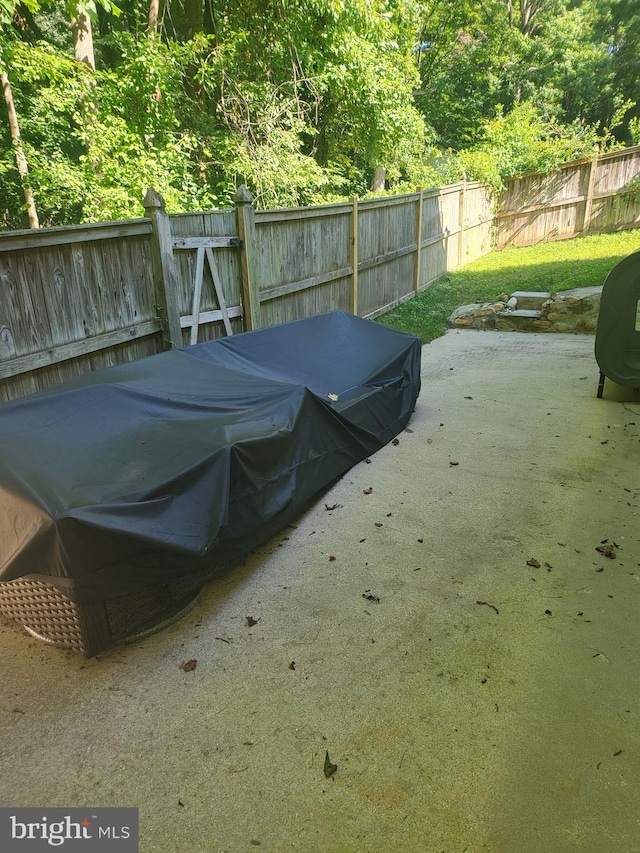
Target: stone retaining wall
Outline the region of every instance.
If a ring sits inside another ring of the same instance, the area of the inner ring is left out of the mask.
[[[509,297],[506,293],[501,300],[494,303],[478,303],[463,306],[455,310],[449,318],[449,325],[455,328],[471,328],[481,330],[509,330],[547,332],[561,332],[594,334],[596,329],[602,286],[581,288],[556,293],[553,297],[543,302],[539,311],[522,311],[508,308]]]

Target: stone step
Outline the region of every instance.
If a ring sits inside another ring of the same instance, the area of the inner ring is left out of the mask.
[[[541,311],[539,310],[517,308],[509,311],[508,310],[497,312],[498,316],[513,317],[519,317],[531,319],[538,319],[541,315]]]
[[[515,298],[517,301],[517,310],[539,310],[544,302],[550,299],[550,292],[517,291],[511,294],[511,298]]]
[[[499,330],[510,330],[533,331],[537,328],[532,324],[540,318],[541,312],[537,310],[527,309],[515,309],[510,311],[500,311],[496,313],[496,328]]]

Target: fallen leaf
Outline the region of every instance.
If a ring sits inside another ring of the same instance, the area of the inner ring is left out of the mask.
[[[331,511],[342,507],[342,505],[338,503],[333,504],[331,505],[327,505],[329,504],[325,503],[325,508],[327,511]]]
[[[459,462],[457,461],[450,461],[449,464],[451,466],[458,466],[459,464]]]
[[[471,400],[474,398],[471,396],[465,396],[464,399],[468,399]]]
[[[198,663],[196,659],[191,659],[181,663],[179,668],[186,672],[194,671]]]
[[[329,778],[335,774],[338,768],[337,765],[333,764],[330,759],[328,751],[326,753],[324,764],[324,774],[326,778]]]
[[[607,544],[596,547],[596,551],[597,551],[603,554],[603,556],[607,557],[611,559],[615,559],[616,553],[614,546],[611,544]]]
[[[528,560],[527,559],[526,564],[529,566],[536,568],[540,568],[540,563],[534,558],[532,558]]]
[[[295,671],[295,662],[293,661],[289,664],[288,668],[291,670]]]
[[[329,557],[329,561],[336,561],[336,557],[334,555],[330,555]]]
[[[413,430],[407,427],[404,431],[411,434],[414,432]]]
[[[257,624],[258,620],[253,618],[252,616],[247,616],[246,618],[246,622],[248,627],[251,627]]]
[[[329,395],[328,393],[328,398],[332,400],[333,401],[337,401],[338,399],[338,395],[336,394],[330,393]]]

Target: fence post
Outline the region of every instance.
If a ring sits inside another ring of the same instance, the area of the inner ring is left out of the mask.
[[[173,254],[170,223],[163,197],[152,188],[148,188],[143,201],[146,216],[152,220],[152,255],[153,275],[156,288],[156,298],[159,311],[164,326],[166,341],[170,349],[182,346],[182,337],[177,287],[177,276]]]
[[[465,212],[466,175],[463,173],[459,194],[459,214],[458,218],[459,224],[459,233],[458,246],[457,265],[458,267],[462,266],[464,256],[463,252],[464,248]]]
[[[238,232],[241,242],[241,266],[245,330],[249,330],[261,328],[261,313],[257,256],[256,247],[255,212],[252,204],[253,198],[246,186],[242,185],[236,190],[235,201]]]
[[[582,228],[582,233],[587,233],[590,224],[596,171],[598,162],[597,158],[589,163],[588,185],[585,203]]]
[[[352,268],[352,274],[350,294],[350,304],[349,309],[352,314],[358,316],[358,232],[359,228],[358,223],[358,200],[355,196],[352,200],[352,207],[350,227],[350,264]]]
[[[423,191],[422,187],[417,187],[416,191],[418,195],[418,207],[416,219],[416,250],[414,274],[414,281],[413,285],[415,294],[420,291],[421,271],[422,230],[423,224]]]

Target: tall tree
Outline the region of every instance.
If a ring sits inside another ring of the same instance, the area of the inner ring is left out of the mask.
[[[39,222],[33,192],[30,183],[28,166],[21,139],[19,125],[8,74],[4,70],[0,74],[0,81],[6,106],[11,137],[14,148],[17,167],[23,191],[30,228],[39,228]]]
[[[639,89],[640,71],[640,11],[637,0],[617,0],[613,6],[613,21],[611,45],[615,75],[616,88],[630,104],[626,117],[626,124],[621,127],[619,134],[626,142],[640,143],[640,93]]]
[[[21,137],[19,123],[9,76],[4,64],[2,52],[0,48],[0,82],[7,111],[8,123],[24,200],[30,228],[39,228],[39,221],[33,191],[30,182],[28,165]],[[17,0],[0,0],[0,32],[11,23],[18,4]],[[36,11],[39,7],[37,0],[26,0],[25,7],[31,12]]]

